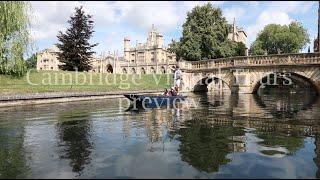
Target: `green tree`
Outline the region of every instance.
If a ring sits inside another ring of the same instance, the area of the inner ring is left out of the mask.
[[[244,43],[240,42],[234,42],[236,43],[235,48],[235,53],[234,51],[235,55],[236,56],[245,56],[246,54],[246,45]]]
[[[36,54],[34,54],[26,60],[26,64],[28,69],[35,69],[36,68],[37,60]]]
[[[221,9],[213,7],[209,2],[206,5],[193,7],[192,11],[187,13],[186,21],[183,25],[183,35],[178,43],[174,41],[171,43],[172,49],[171,47],[170,51],[176,53],[177,57],[192,61],[195,60],[218,58],[232,56],[236,55],[235,44],[228,39],[228,33],[230,29],[230,26],[222,15]]]
[[[250,48],[253,55],[261,55],[267,53],[267,54],[290,53],[297,53],[303,48],[310,42],[309,36],[306,29],[298,22],[293,22],[288,25],[268,24],[270,25],[265,26],[263,30],[259,33],[256,40],[252,44]]]
[[[64,35],[61,31],[60,31],[57,37],[61,44],[56,44],[60,51],[58,54],[58,60],[64,64],[60,65],[59,64],[59,68],[63,70],[72,71],[78,70],[79,71],[88,71],[92,68],[90,63],[90,59],[95,52],[91,50],[94,47],[99,44],[89,44],[89,40],[92,35],[93,31],[93,24],[94,22],[91,15],[86,15],[81,6],[80,8],[78,7],[75,8],[75,14],[67,21],[70,25],[70,29],[69,27]]]
[[[26,53],[30,44],[31,44],[29,38],[30,17],[28,13],[30,12],[30,3],[23,1],[11,1],[13,2],[5,1],[1,1],[0,4],[0,74],[4,74],[16,76],[23,76],[26,72],[26,65],[23,57],[25,52]]]

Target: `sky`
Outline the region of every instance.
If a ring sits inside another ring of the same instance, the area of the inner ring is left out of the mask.
[[[223,15],[231,25],[233,18],[236,18],[236,25],[244,28],[247,34],[247,48],[254,41],[258,33],[263,29],[265,25],[272,23],[286,25],[295,20],[299,21],[307,30],[310,37],[310,44],[305,47],[301,52],[307,52],[309,45],[312,53],[313,49],[313,41],[317,34],[318,1],[216,1],[116,1],[51,1],[31,1],[32,8],[31,35],[35,45],[34,52],[40,51],[46,48],[50,48],[58,41],[56,37],[59,31],[65,32],[68,27],[67,21],[73,13],[75,7],[82,5],[86,13],[91,14],[95,23],[93,36],[90,41],[93,43],[100,43],[94,49],[97,57],[103,53],[118,51],[119,56],[123,55],[123,41],[124,37],[130,37],[132,47],[138,42],[145,43],[147,38],[147,34],[153,24],[164,37],[165,45],[169,44],[172,39],[178,40],[182,35],[182,27],[188,12],[197,5],[201,5],[208,2],[214,6],[222,9]]]

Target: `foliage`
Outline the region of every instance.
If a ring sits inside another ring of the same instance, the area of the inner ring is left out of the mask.
[[[222,16],[222,12],[220,8],[214,8],[209,2],[206,5],[193,7],[192,11],[187,13],[186,21],[183,25],[183,36],[181,37],[179,42],[172,41],[170,51],[176,53],[177,57],[182,58],[189,61],[205,59],[219,58],[233,56],[237,56],[237,52],[242,48],[236,44],[228,39],[228,33],[231,29],[231,25],[227,23],[226,19]]]
[[[180,143],[179,146],[179,151],[181,155],[181,159],[191,165],[198,170],[208,173],[218,172],[221,165],[227,164],[231,160],[226,156],[230,153],[234,151],[233,146],[233,140],[229,137],[236,136],[243,136],[244,132],[241,128],[229,126],[213,126],[207,121],[200,119],[194,118],[196,119],[188,120],[185,124],[185,128],[181,128],[173,132],[171,132],[170,137],[178,135]]]
[[[280,134],[264,133],[258,133],[257,137],[264,140],[264,141],[259,142],[259,144],[264,146],[271,147],[284,147],[289,151],[288,154],[291,155],[295,154],[299,149],[303,148],[304,145],[303,138],[294,136],[285,136]]]
[[[29,36],[29,32],[30,18],[28,14],[31,6],[30,6],[29,2],[21,1],[1,1],[0,4],[0,66],[0,74],[3,74],[15,76],[23,76],[26,72],[26,65],[23,59],[23,55],[27,52],[28,47],[30,44]]]
[[[245,56],[246,54],[246,45],[244,43],[240,42],[235,42],[236,44],[234,55],[237,56]]]
[[[298,22],[293,22],[288,25],[269,24],[258,34],[257,39],[253,42],[251,46],[251,50],[253,55],[262,55],[266,53],[269,54],[278,54],[278,52],[283,53],[297,53],[303,48],[310,42],[309,36],[306,29]]]
[[[81,6],[80,8],[78,7],[75,8],[75,14],[67,21],[70,25],[70,29],[69,27],[64,35],[61,31],[60,31],[57,37],[61,44],[56,44],[60,51],[58,54],[58,60],[64,64],[60,65],[59,64],[59,68],[63,70],[72,71],[78,70],[79,71],[89,71],[91,68],[90,59],[95,52],[90,49],[94,47],[99,44],[89,44],[89,40],[92,35],[93,31],[93,24],[94,22],[91,15],[86,15]]]
[[[26,65],[28,69],[35,69],[36,67],[37,62],[37,58],[35,54],[34,54],[26,60]]]

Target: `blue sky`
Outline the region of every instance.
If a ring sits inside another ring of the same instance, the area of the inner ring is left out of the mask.
[[[284,25],[289,23],[294,20],[301,22],[303,26],[307,29],[311,39],[310,46],[312,51],[313,47],[313,40],[316,36],[317,32],[317,21],[318,1],[244,1],[240,2],[236,1],[153,1],[146,2],[140,1],[137,2],[113,1],[83,1],[79,2],[75,1],[59,2],[50,1],[44,2],[36,1],[32,1],[32,38],[35,43],[35,52],[50,47],[57,42],[56,36],[59,30],[64,31],[68,27],[67,20],[74,11],[74,7],[82,5],[87,13],[92,15],[95,22],[95,32],[91,41],[99,44],[95,49],[97,56],[104,52],[109,52],[118,51],[119,55],[123,55],[123,37],[130,37],[132,45],[135,45],[136,41],[145,43],[147,34],[153,23],[164,36],[166,45],[173,39],[178,39],[181,37],[182,27],[186,17],[186,13],[191,10],[194,6],[203,4],[209,2],[215,6],[221,8],[224,16],[231,24],[235,16],[237,25],[244,28],[248,35],[247,46],[249,47],[256,37],[266,24],[273,23]],[[301,51],[306,52],[309,45]]]

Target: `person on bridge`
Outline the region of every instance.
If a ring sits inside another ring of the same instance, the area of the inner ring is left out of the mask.
[[[179,88],[181,87],[182,73],[182,72],[179,67],[180,66],[176,66],[174,74],[174,86],[178,88],[177,89],[176,91],[179,91]]]

